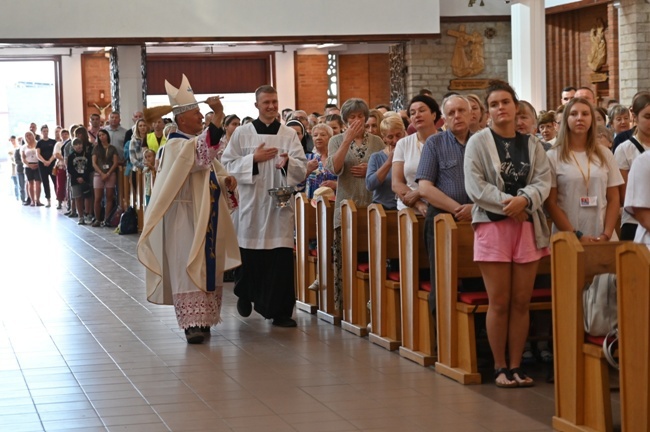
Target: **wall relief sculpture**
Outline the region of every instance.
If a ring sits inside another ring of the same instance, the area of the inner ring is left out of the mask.
[[[483,37],[479,32],[475,31],[470,34],[466,32],[465,24],[461,24],[458,30],[448,30],[447,35],[457,38],[451,62],[452,70],[453,74],[458,77],[467,77],[476,75],[483,71],[485,66],[484,57],[484,42]]]
[[[597,23],[590,31],[591,48],[588,57],[588,66],[593,72],[597,72],[606,63],[607,57],[607,53],[605,35],[605,26],[603,21],[599,19]]]

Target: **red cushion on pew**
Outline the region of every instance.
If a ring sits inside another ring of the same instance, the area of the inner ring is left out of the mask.
[[[318,256],[318,251],[316,250],[311,249],[310,251],[309,249],[309,255],[314,256]]]
[[[585,342],[593,344],[600,346],[602,346],[605,339],[605,336],[595,336],[585,333]],[[610,335],[609,342],[610,342],[610,344],[614,337]]]
[[[585,340],[586,342],[600,346],[602,346],[603,342],[606,338],[603,336],[594,336],[587,334],[585,334]]]
[[[488,299],[487,292],[483,291],[477,292],[466,292],[458,294],[458,301],[468,304],[473,305],[481,305],[488,304]],[[540,289],[534,289],[531,298],[531,302],[551,301],[551,289],[545,288]]]
[[[458,293],[458,301],[466,304],[475,305],[481,305],[488,304],[488,299],[487,292],[483,291],[477,292],[466,292]]]
[[[431,285],[430,281],[421,281],[420,284],[419,289],[427,292],[431,292]]]
[[[387,279],[390,280],[398,282],[400,281],[400,276],[399,272],[388,272],[387,275]]]
[[[369,273],[369,263],[358,263],[357,268],[358,271],[365,273]]]
[[[536,288],[538,289],[534,289],[532,294],[531,301],[534,302],[542,302],[551,301],[552,297],[552,290],[549,288]]]

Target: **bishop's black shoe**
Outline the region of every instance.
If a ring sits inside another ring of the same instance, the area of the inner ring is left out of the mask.
[[[281,317],[277,318],[273,318],[272,325],[280,327],[285,327],[287,328],[292,327],[296,327],[297,325],[296,321],[289,317]]]
[[[243,317],[247,317],[251,315],[252,311],[252,305],[250,301],[242,297],[239,297],[237,303],[237,310],[239,314]]]
[[[204,342],[205,336],[203,332],[201,331],[201,327],[194,326],[184,330],[188,344],[200,344]]]

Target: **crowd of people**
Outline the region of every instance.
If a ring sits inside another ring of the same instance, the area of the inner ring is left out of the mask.
[[[117,168],[124,164],[126,175],[138,170],[150,173],[146,192],[148,205],[137,255],[146,267],[149,301],[173,305],[189,343],[201,343],[210,333],[210,327],[219,322],[224,271],[234,268],[238,312],[246,318],[254,310],[280,327],[294,327],[293,216],[292,206],[278,206],[269,191],[288,186],[305,192],[310,199],[323,194],[334,200],[333,251],[335,303],[342,310],[340,203],[349,198],[361,207],[377,202],[387,209],[412,208],[427,219],[425,236],[433,284],[435,270],[433,217],[446,212],[459,221],[471,221],[475,232],[474,260],[478,262],[489,298],[486,329],[494,360],[496,385],[503,388],[534,385],[520,365],[535,355],[526,343],[530,328],[529,306],[539,260],[549,254],[550,234],[559,231],[573,232],[581,242],[601,242],[619,239],[650,243],[650,198],[643,186],[650,176],[650,146],[650,91],[637,92],[629,107],[613,102],[601,108],[590,87],[562,89],[562,106],[539,112],[504,81],[491,81],[484,97],[447,93],[439,104],[425,88],[400,112],[381,104],[371,109],[363,99],[351,98],[339,107],[328,103],[323,114],[290,109],[279,112],[276,89],[264,85],[255,92],[256,119],[225,115],[219,97],[208,98],[211,111],[203,117],[186,78],[178,89],[166,83],[171,105],[135,113],[131,130],[121,128],[119,113],[112,112],[104,129],[94,113],[88,127],[57,128],[52,140],[46,124],[37,136],[35,123],[21,138],[12,137],[16,199],[29,206],[51,205],[53,187],[58,208],[96,227],[113,210]],[[543,342],[534,350],[543,361],[553,360],[548,344]],[[534,325],[541,334],[550,330],[550,317],[541,316]],[[174,121],[163,119],[168,112],[173,112]],[[40,201],[42,186],[46,203]],[[435,315],[435,298],[430,305]]]

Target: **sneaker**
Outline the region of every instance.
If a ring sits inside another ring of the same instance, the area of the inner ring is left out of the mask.
[[[74,212],[69,212],[71,213],[67,214],[68,217],[73,218],[78,216],[78,213]]]
[[[44,206],[44,204],[39,201],[37,203],[36,201],[36,206],[41,207],[39,206]]]
[[[541,361],[544,363],[552,363],[553,361],[553,354],[547,349],[542,349],[539,354],[540,356]]]
[[[50,208],[51,206],[51,202],[48,198],[47,203],[45,206],[46,208]]]
[[[31,200],[27,199],[28,200],[23,201],[22,205],[25,206],[30,206],[31,204]]]
[[[61,210],[62,208],[62,203],[59,201],[56,208],[57,210]]]
[[[189,344],[200,344],[204,341],[205,337],[203,332],[201,331],[201,327],[195,326],[184,330],[188,345]]]
[[[239,297],[237,303],[237,310],[239,314],[243,317],[247,317],[251,315],[252,309],[252,305],[250,301],[242,297]]]
[[[98,220],[94,220],[96,221],[92,222],[91,226],[94,227],[100,227],[101,225],[101,224]]]
[[[293,327],[297,327],[297,325],[296,321],[289,317],[281,317],[273,319],[272,324],[273,325],[275,326],[288,328]]]
[[[73,213],[72,212],[71,210],[70,210],[67,211],[63,213],[64,216],[68,216]]]
[[[85,219],[86,224],[91,224],[93,219],[91,215],[87,215],[86,214]]]
[[[525,350],[522,356],[522,360],[521,363],[523,364],[527,364],[534,363],[536,360],[531,350],[527,349],[528,350]]]
[[[83,217],[81,217],[80,219],[79,217],[78,224],[79,225],[86,225],[86,223]]]
[[[319,282],[317,278],[309,287],[308,285],[308,290],[314,291],[318,291],[319,289]]]

